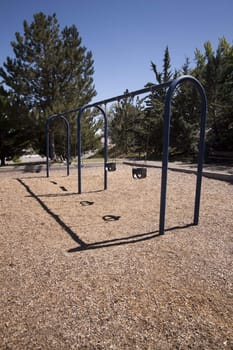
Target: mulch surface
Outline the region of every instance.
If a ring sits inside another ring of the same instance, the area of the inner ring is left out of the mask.
[[[192,226],[196,175],[168,172],[166,235],[158,236],[161,170],[149,168],[147,179],[133,180],[130,167],[120,165],[116,172],[108,172],[108,190],[103,191],[103,170],[99,168],[82,168],[82,194],[77,195],[77,176],[75,171],[68,177],[61,171],[52,171],[48,179],[43,172],[0,172],[0,214],[1,242],[0,349],[114,349],[118,350],[145,349],[233,349],[233,291],[232,287],[233,225],[233,185],[226,182],[203,178],[202,195],[199,226]]]

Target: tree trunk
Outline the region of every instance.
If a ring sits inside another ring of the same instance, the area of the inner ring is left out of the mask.
[[[5,160],[5,156],[1,155],[0,158],[0,166],[5,166],[6,165]]]

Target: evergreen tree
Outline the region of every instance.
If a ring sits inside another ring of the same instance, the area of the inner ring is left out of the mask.
[[[150,153],[157,157],[161,155],[162,151],[163,141],[163,129],[164,107],[166,91],[165,89],[155,90],[148,98],[146,101],[145,117],[149,124],[150,125],[148,138],[149,140],[148,147]],[[164,53],[163,64],[163,68],[162,72],[159,72],[155,63],[151,61],[151,67],[153,72],[155,76],[156,84],[161,84],[168,81],[172,79],[171,65],[170,56],[168,47],[167,46]],[[145,85],[148,86],[155,84],[150,82]]]
[[[204,45],[204,54],[200,50],[196,50],[195,55],[197,65],[193,72],[193,74],[199,78],[203,84],[206,91],[208,102],[208,115],[207,124],[208,128],[207,139],[207,146],[217,150],[232,150],[233,131],[232,122],[233,117],[232,112],[233,94],[232,90],[233,84],[233,47],[228,43],[224,37],[219,39],[219,43],[216,52],[214,51],[210,42],[208,40]]]
[[[198,140],[200,124],[200,108],[201,106],[200,97],[196,89],[191,82],[185,82],[178,87],[176,92],[173,97],[172,114],[171,123],[170,140],[170,144],[171,156],[173,152],[174,157],[180,156],[184,156],[195,157],[197,153],[198,147]],[[177,72],[177,75],[191,75],[190,60],[186,58],[185,62],[181,68],[181,70]]]
[[[181,155],[195,155],[197,150],[199,126],[200,110],[200,101],[197,92],[191,84],[183,84],[177,88],[172,99],[172,103],[170,129],[170,154],[174,156]],[[159,157],[162,153],[163,143],[164,108],[165,104],[166,89],[161,89],[150,95],[147,102],[146,115],[146,119],[151,119],[151,131],[149,147],[150,151],[155,157]],[[164,53],[163,66],[163,71],[159,72],[156,65],[152,62],[151,64],[157,83],[161,84],[167,81],[175,79],[181,75],[186,75],[191,73],[189,58],[187,58],[180,71],[175,70],[175,71],[172,75],[170,57],[168,48],[167,46]],[[151,84],[150,82],[147,86]]]
[[[5,91],[1,85],[0,88],[0,163],[0,167],[5,165],[6,158],[10,158],[16,157],[21,155],[24,149],[30,146],[29,141],[29,135],[31,130],[28,126],[28,122],[25,116],[25,108],[19,99],[12,98],[9,92]]]
[[[221,38],[216,51],[214,51],[210,42],[204,43],[204,54],[197,48],[195,54],[196,67],[191,68],[190,63],[187,57],[184,64],[179,71],[172,72],[169,51],[167,46],[164,53],[162,71],[158,71],[156,63],[151,62],[151,67],[155,77],[155,83],[160,84],[166,81],[176,78],[181,75],[191,75],[196,77],[203,85],[207,94],[208,106],[207,131],[207,146],[217,150],[233,151],[233,116],[232,112],[233,96],[233,46],[228,43],[225,38]],[[140,109],[127,114],[126,112],[130,109],[130,100],[126,100],[122,106],[116,105],[112,111],[113,114],[111,126],[111,133],[113,140],[119,148],[126,150],[132,149],[131,144],[143,144],[147,139],[149,153],[157,157],[161,155],[163,143],[163,130],[164,108],[166,89],[152,92],[147,98],[140,102]],[[177,87],[172,100],[172,110],[170,132],[170,151],[176,158],[178,154],[190,157],[197,156],[200,126],[201,104],[199,93],[192,83],[186,82]],[[136,126],[134,129],[137,132],[132,132],[130,125],[133,121]],[[147,87],[155,84],[151,82],[146,84]],[[122,143],[122,139],[127,140]]]
[[[138,153],[145,152],[144,133],[144,115],[140,99],[137,99],[135,105],[132,97],[127,97],[120,102],[113,105],[110,112],[109,135],[113,143],[119,152],[126,154],[130,152],[134,153]],[[128,93],[127,89],[124,93]]]
[[[219,92],[219,99],[221,102],[221,118],[220,122],[221,136],[222,146],[225,150],[229,151],[233,151],[233,112],[232,108],[233,104],[233,46],[231,46],[226,43],[227,45],[223,59],[221,76],[222,86]]]
[[[96,94],[92,78],[94,71],[92,53],[83,46],[81,38],[75,26],[66,27],[61,31],[55,14],[46,17],[43,13],[38,13],[34,15],[34,21],[29,25],[25,20],[23,24],[24,30],[23,36],[17,32],[15,41],[11,43],[13,47],[15,58],[7,57],[4,67],[0,69],[0,73],[4,82],[15,96],[21,99],[27,109],[27,113],[33,121],[31,128],[32,132],[32,144],[40,153],[44,153],[45,149],[45,121],[48,116],[52,114],[62,112],[88,103],[91,99]],[[75,116],[69,116],[71,125],[72,133],[75,133]],[[54,142],[54,135],[57,129],[54,122],[51,132],[51,138]],[[92,121],[90,121],[87,127],[91,126]]]
[[[109,121],[109,135],[111,138],[112,143],[113,143],[120,153],[127,154],[132,144],[133,137],[132,137],[133,113],[133,107],[131,98],[125,98],[125,99],[115,104],[111,107],[109,115],[110,115]],[[127,89],[124,93],[128,93]]]

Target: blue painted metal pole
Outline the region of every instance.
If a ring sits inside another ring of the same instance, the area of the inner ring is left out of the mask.
[[[164,113],[164,125],[163,148],[162,169],[161,188],[160,213],[159,234],[164,234],[165,225],[166,203],[167,180],[168,160],[169,148],[170,126],[170,121],[171,103],[172,95],[176,87],[184,81],[189,81],[195,85],[198,90],[201,97],[202,107],[200,129],[199,149],[198,156],[198,165],[196,187],[195,197],[194,220],[194,224],[197,225],[199,220],[200,201],[201,193],[202,174],[203,168],[204,151],[205,135],[205,130],[207,107],[207,102],[206,95],[204,89],[198,80],[191,76],[182,76],[172,82],[166,94],[165,108]]]
[[[108,122],[106,114],[104,110],[99,107],[102,112],[105,121],[104,126],[104,189],[106,190],[108,185],[107,180],[108,182],[107,176],[108,172],[107,168],[108,156]]]
[[[163,150],[162,165],[161,186],[160,207],[160,212],[159,233],[160,235],[164,234],[165,221],[166,203],[167,181],[168,159],[169,142],[170,134],[170,119],[171,99],[173,90],[170,86],[166,94],[165,106],[164,111],[164,117],[163,138]]]
[[[82,183],[81,162],[81,118],[84,111],[88,108],[90,108],[94,106],[91,105],[85,105],[87,106],[82,106],[79,110],[77,120],[77,144],[78,164],[78,194],[82,194]],[[96,108],[101,112],[104,118],[104,188],[106,191],[107,187],[107,167],[106,167],[108,160],[108,123],[106,114],[104,110],[99,106],[95,105],[94,107]]]
[[[81,175],[81,118],[82,114],[85,109],[85,106],[84,106],[79,110],[77,120],[77,147],[78,165],[78,194],[81,194],[82,190]]]
[[[49,119],[47,119],[46,122],[46,174],[48,178],[49,176],[49,141],[50,143],[49,134]]]
[[[56,115],[51,115],[51,116],[47,118],[46,123],[46,169],[47,177],[49,177],[49,157],[50,143],[49,130],[50,122],[55,119],[61,119],[64,121],[66,128],[66,151],[67,171],[67,176],[69,176],[70,171],[69,173],[70,154],[70,126],[68,120],[62,115],[58,114]]]
[[[201,191],[202,180],[203,166],[204,157],[205,145],[205,128],[206,124],[207,106],[207,99],[205,91],[200,82],[196,81],[195,83],[199,91],[201,97],[202,105],[201,113],[200,132],[199,142],[198,163],[197,175],[196,188],[195,200],[194,217],[194,224],[198,226],[199,218],[200,205]]]
[[[66,160],[67,172],[67,176],[71,175],[70,174],[70,126],[68,120],[65,118],[64,117],[64,121],[66,125]]]

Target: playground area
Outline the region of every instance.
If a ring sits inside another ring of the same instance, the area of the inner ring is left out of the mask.
[[[139,350],[170,349],[233,349],[233,297],[232,293],[233,249],[233,183],[203,177],[199,226],[193,226],[193,217],[196,176],[191,174],[168,171],[167,203],[164,235],[159,235],[159,209],[161,181],[161,169],[147,168],[147,178],[139,180],[132,179],[131,167],[120,164],[115,171],[108,174],[108,189],[103,191],[103,169],[99,167],[83,167],[82,172],[82,194],[77,194],[77,169],[72,169],[70,176],[65,176],[65,171],[52,170],[48,179],[43,171],[2,173],[0,177],[1,192],[0,196],[1,212],[0,216],[1,234],[1,296],[0,349],[89,349]]]

